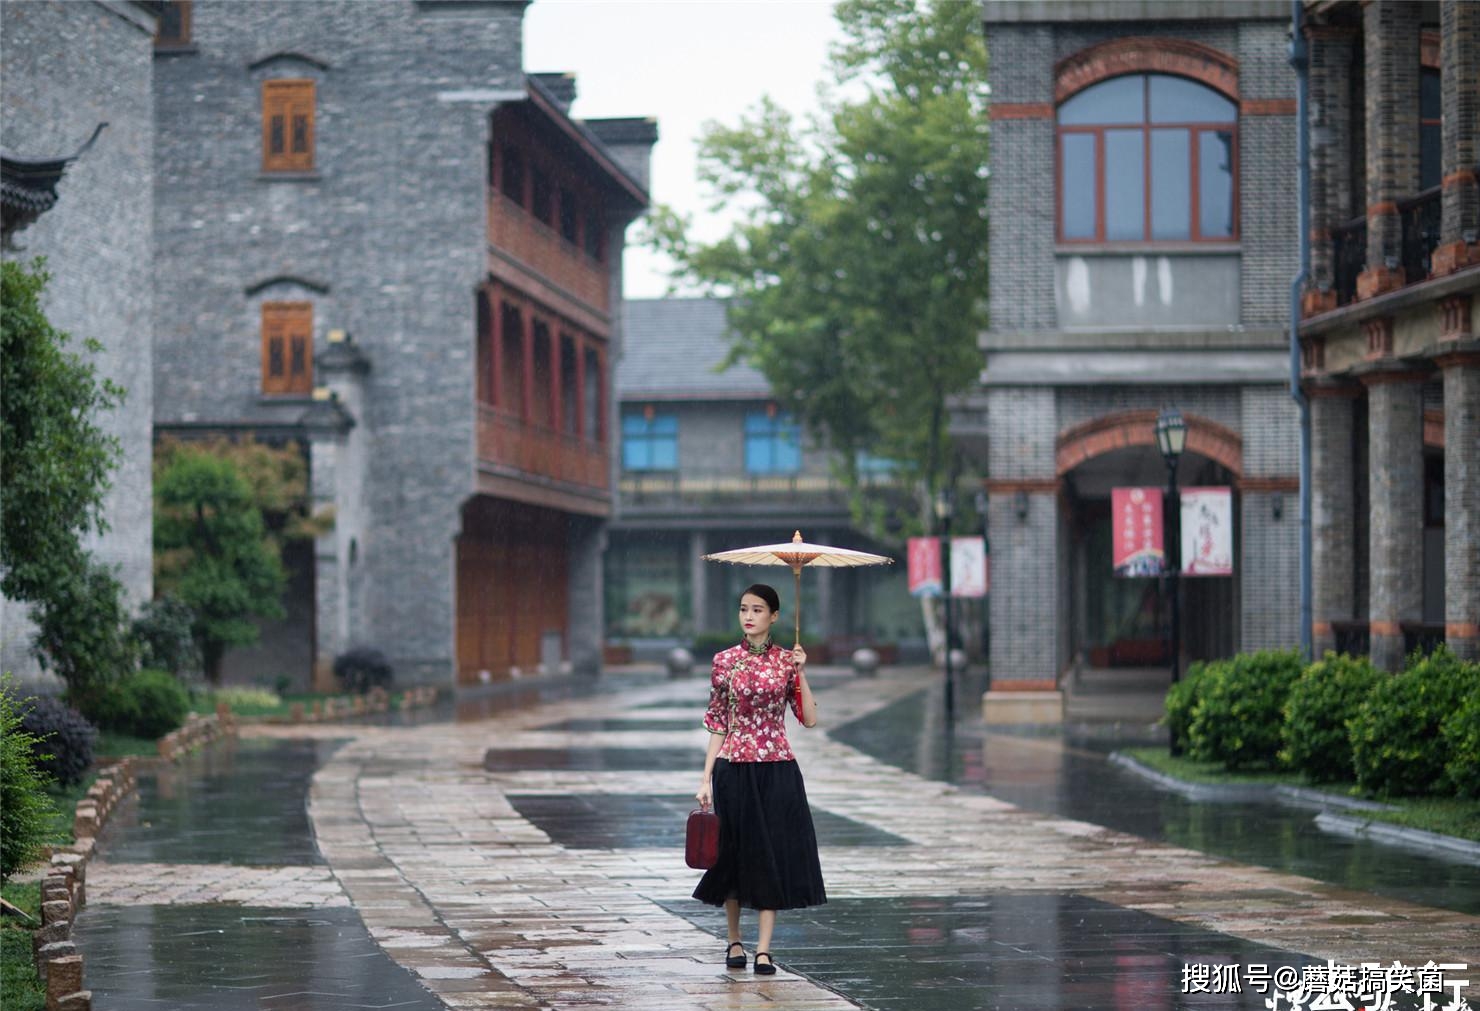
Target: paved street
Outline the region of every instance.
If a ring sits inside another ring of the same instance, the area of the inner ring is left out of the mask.
[[[166,831],[180,842],[141,846],[137,840],[159,831],[163,813],[121,822],[88,875],[89,908],[78,924],[90,985],[103,1007],[735,1008],[962,1008],[1263,1007],[1257,993],[1180,995],[1183,964],[1480,962],[1480,917],[1229,860],[1004,800],[904,770],[823,733],[792,733],[817,819],[829,904],[781,917],[774,946],[782,972],[769,981],[722,967],[723,916],[688,898],[698,875],[682,864],[682,825],[702,761],[705,679],[607,678],[601,686],[536,704],[464,706],[460,721],[401,727],[256,728],[231,760],[264,771],[285,746],[304,775],[322,760],[309,788],[308,818],[320,851],[265,864],[254,852],[291,852],[293,793],[285,777],[276,793],[237,798],[272,828],[273,842],[218,837],[210,824],[184,817]],[[822,727],[853,725],[919,693],[924,674],[903,672],[874,679],[818,678]],[[166,1000],[134,954],[155,948],[156,967],[196,948],[175,944],[171,935],[212,938],[182,982]],[[1456,887],[1480,893],[1480,869],[1455,866]],[[1058,746],[1051,739],[1023,741],[1022,762]],[[272,979],[259,959],[302,967]],[[167,813],[173,806],[150,794],[138,810]],[[914,735],[922,752],[931,746],[928,726]],[[258,941],[265,923],[275,948]],[[364,929],[390,960],[363,941]],[[346,958],[364,970],[345,974]]]

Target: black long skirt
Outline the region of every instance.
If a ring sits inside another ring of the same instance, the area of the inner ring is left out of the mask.
[[[717,758],[713,776],[713,798],[720,824],[718,860],[702,877],[692,897],[717,907],[734,898],[746,909],[783,911],[826,903],[815,832],[802,776],[796,762],[733,762]]]

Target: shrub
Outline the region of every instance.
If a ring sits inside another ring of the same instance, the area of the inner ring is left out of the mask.
[[[1229,770],[1272,767],[1278,763],[1284,705],[1303,665],[1299,652],[1294,650],[1268,650],[1235,656],[1225,663],[1212,666],[1200,681],[1188,731],[1191,757],[1201,760],[1220,762]]]
[[[1383,675],[1374,668],[1368,658],[1328,652],[1323,659],[1307,667],[1292,687],[1284,710],[1282,762],[1317,782],[1350,780],[1353,774],[1351,745],[1347,725],[1374,686]]]
[[[1480,673],[1470,683],[1468,693],[1457,710],[1444,719],[1441,730],[1444,752],[1447,756],[1446,774],[1457,795],[1463,797],[1480,797]],[[1470,665],[1479,671],[1480,665]]]
[[[692,647],[692,652],[696,659],[702,663],[711,661],[714,654],[734,646],[740,642],[742,635],[738,632],[716,632],[704,632],[695,636]]]
[[[81,782],[92,764],[98,730],[76,710],[54,697],[39,697],[21,702],[21,725],[24,730],[38,739],[46,756],[38,759],[37,768],[62,786],[70,786]]]
[[[210,696],[215,704],[225,704],[234,710],[272,710],[280,706],[282,702],[280,695],[268,690],[260,688],[228,687],[213,692]]]
[[[343,690],[364,693],[375,687],[388,688],[392,679],[392,670],[386,657],[380,651],[358,646],[335,658],[333,669]]]
[[[189,710],[189,694],[173,676],[161,671],[143,670],[126,677],[100,702],[97,720],[104,729],[147,739],[154,739],[181,727]]]
[[[112,568],[84,556],[77,567],[58,577],[47,599],[36,604],[31,612],[37,627],[36,646],[44,666],[52,670],[67,684],[66,700],[91,719],[93,699],[106,694],[117,679],[137,666],[137,650],[128,629],[129,620],[121,586]]]
[[[0,880],[38,859],[50,829],[53,805],[45,790],[48,781],[37,767],[39,754],[43,752],[35,735],[23,729],[12,683],[8,674],[0,682]]]
[[[1200,683],[1211,668],[1227,663],[1198,661],[1191,664],[1183,677],[1169,687],[1164,701],[1165,711],[1165,722],[1168,726],[1172,753],[1186,752],[1190,744],[1188,736],[1192,713],[1200,693]]]
[[[1457,712],[1476,682],[1478,665],[1463,663],[1443,645],[1428,656],[1411,656],[1405,670],[1393,676],[1381,678],[1348,725],[1357,782],[1366,791],[1382,796],[1426,795],[1446,787],[1446,758],[1440,735],[1444,719]]]
[[[196,614],[190,606],[177,598],[168,595],[146,603],[133,624],[133,633],[139,645],[141,664],[146,668],[162,670],[177,676],[200,669],[200,653],[192,632]]]

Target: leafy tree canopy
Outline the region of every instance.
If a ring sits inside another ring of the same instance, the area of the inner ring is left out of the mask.
[[[986,57],[978,5],[944,0],[843,0],[835,9],[845,37],[832,55],[833,89],[824,95],[825,116],[804,126],[769,99],[735,126],[710,125],[701,142],[700,173],[720,204],[739,210],[740,219],[728,235],[710,244],[689,240],[686,220],[661,208],[650,221],[651,242],[679,263],[678,277],[710,295],[729,297],[729,319],[737,337],[733,358],[751,362],[766,376],[781,403],[801,419],[815,439],[837,451],[860,517],[879,533],[918,531],[928,504],[951,477],[946,399],[968,388],[981,364],[975,337],[986,326],[987,256]],[[878,500],[864,499],[858,454],[891,460],[902,483],[917,493],[913,506],[890,516]]]

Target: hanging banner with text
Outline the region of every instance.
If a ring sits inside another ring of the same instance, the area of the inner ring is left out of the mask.
[[[951,597],[980,598],[986,596],[989,588],[988,566],[985,539],[979,536],[952,537],[950,541]]]
[[[1227,487],[1189,487],[1180,492],[1181,556],[1183,573],[1190,576],[1229,576],[1233,574],[1231,489]]]
[[[1117,577],[1136,577],[1159,576],[1165,569],[1162,502],[1163,496],[1160,488],[1112,488],[1113,570]]]
[[[908,565],[908,587],[910,595],[916,598],[941,596],[943,574],[939,539],[932,537],[910,537],[908,541],[907,551]]]

